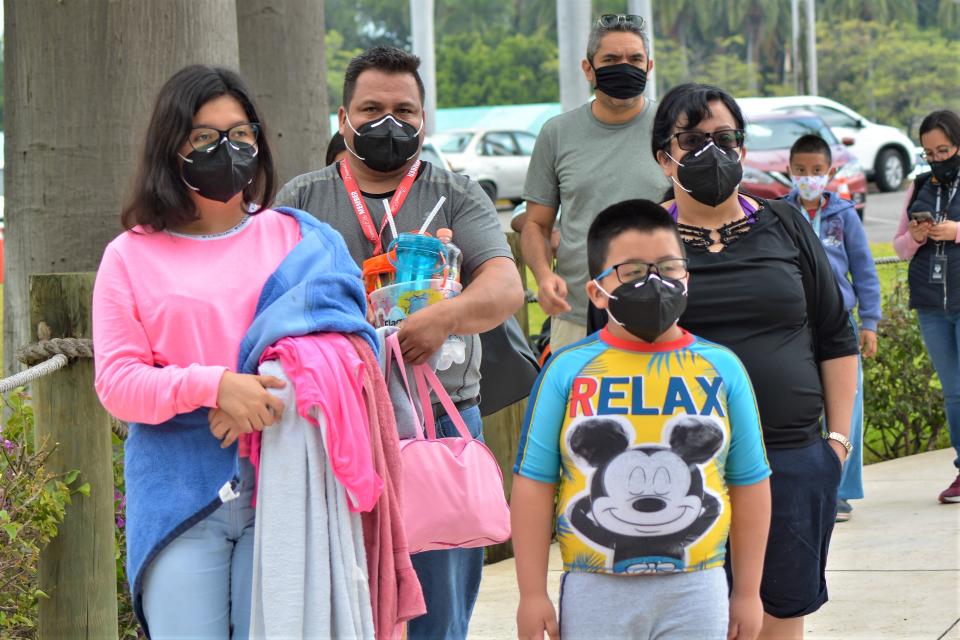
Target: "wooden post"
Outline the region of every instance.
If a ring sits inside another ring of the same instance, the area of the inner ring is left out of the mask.
[[[108,415],[101,406],[94,392],[94,368],[92,359],[77,359],[59,371],[32,382],[32,390],[37,442],[57,445],[46,466],[55,474],[79,470],[78,483],[90,483],[90,496],[74,495],[58,534],[41,554],[39,564],[39,587],[51,597],[39,603],[38,638],[118,638],[111,428]],[[29,282],[31,339],[36,341],[41,323],[52,338],[90,338],[92,295],[95,274],[90,273],[32,275]]]
[[[526,292],[528,284],[527,270],[521,249],[521,241],[520,234],[512,231],[506,233],[507,240],[511,248],[520,275],[523,288]],[[515,315],[523,330],[526,336],[530,336],[529,327],[529,322],[526,302],[515,314]]]
[[[512,483],[512,471],[519,442],[520,431],[527,403],[526,398],[484,418],[484,436],[486,444],[497,459],[503,473],[505,496],[509,500]],[[520,247],[520,234],[511,231],[506,234],[517,264],[524,290],[527,288],[527,271]],[[512,542],[508,542],[486,548],[486,562],[491,563],[513,557]],[[515,315],[525,335],[529,336],[529,324],[526,303]]]

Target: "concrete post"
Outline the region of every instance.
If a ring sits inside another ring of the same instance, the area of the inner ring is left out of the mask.
[[[808,80],[808,93],[815,96],[818,95],[817,61],[816,44],[816,24],[814,0],[807,0],[806,6],[807,30],[807,50],[808,62],[807,66]]]
[[[641,16],[644,20],[646,26],[645,29],[647,37],[648,58],[655,60],[654,31],[652,0],[628,0],[628,11],[633,14]],[[653,100],[657,99],[656,66],[648,75],[646,87],[644,94],[646,98]]]
[[[557,22],[559,57],[559,78],[561,107],[564,112],[571,110],[583,104],[590,98],[591,90],[581,70],[581,62],[585,57],[590,25],[590,3],[577,0],[557,0]]]
[[[413,53],[420,58],[421,62],[419,71],[425,87],[425,104],[426,120],[422,135],[430,135],[434,132],[437,115],[437,102],[435,56],[434,21],[434,0],[410,0],[411,27],[413,46]]]

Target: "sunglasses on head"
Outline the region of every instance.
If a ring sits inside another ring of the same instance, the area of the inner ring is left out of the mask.
[[[632,14],[604,14],[599,17],[596,24],[601,27],[608,28],[612,27],[621,23],[627,23],[635,25],[643,29],[645,25],[644,19],[641,16]]]
[[[722,129],[710,133],[696,130],[682,131],[675,133],[672,137],[676,138],[680,149],[688,151],[697,151],[705,147],[708,141],[712,140],[716,146],[725,149],[735,149],[740,147],[744,144],[745,135],[743,129]]]

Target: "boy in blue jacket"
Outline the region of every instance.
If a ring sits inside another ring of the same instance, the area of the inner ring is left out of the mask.
[[[829,145],[818,135],[803,135],[791,147],[789,172],[795,187],[785,198],[806,214],[822,244],[833,268],[855,331],[859,330],[852,309],[858,307],[860,349],[863,357],[870,358],[877,350],[877,325],[881,317],[880,284],[864,229],[852,203],[825,189],[837,170],[832,167],[832,155]],[[848,500],[862,498],[863,380],[861,367],[858,372],[858,387],[852,419],[851,436],[853,448],[845,465],[838,493],[838,523],[850,519],[852,509]]]

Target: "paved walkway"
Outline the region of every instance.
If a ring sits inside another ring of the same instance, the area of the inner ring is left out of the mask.
[[[852,520],[836,524],[827,573],[831,601],[807,620],[807,640],[861,639],[960,640],[960,505],[940,505],[935,499],[952,478],[952,448],[868,466],[864,469],[866,500],[855,501]],[[487,566],[471,629],[470,639],[508,639],[516,637],[515,618],[517,599],[513,560]],[[555,544],[552,550],[549,589],[555,599],[558,591],[561,564]]]

